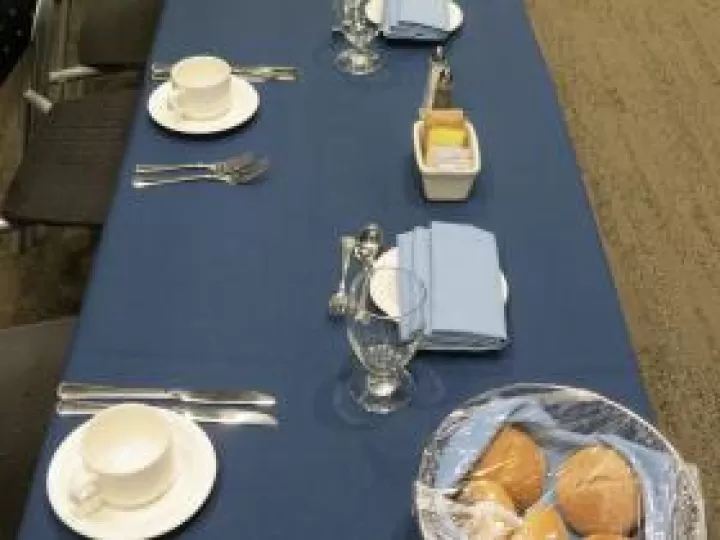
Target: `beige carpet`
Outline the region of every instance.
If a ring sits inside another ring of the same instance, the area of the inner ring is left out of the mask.
[[[662,426],[685,455],[701,466],[711,525],[720,528],[720,284],[720,3],[716,0],[529,0],[529,11],[546,58],[555,79],[591,199],[594,206],[639,361]]]

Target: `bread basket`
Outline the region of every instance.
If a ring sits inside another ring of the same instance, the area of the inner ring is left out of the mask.
[[[429,439],[423,451],[414,491],[414,513],[424,540],[464,540],[468,535],[459,534],[456,526],[448,526],[451,522],[443,504],[434,505],[427,495],[428,491],[438,492],[439,461],[450,452],[457,451],[457,447],[450,449],[450,439],[468,430],[472,415],[476,418],[499,400],[528,399],[536,403],[564,430],[581,435],[594,435],[619,437],[640,447],[660,453],[673,463],[673,474],[667,475],[667,491],[672,492],[668,513],[662,515],[651,539],[645,534],[647,523],[642,523],[637,540],[707,540],[703,500],[696,468],[685,462],[666,438],[652,425],[625,407],[589,390],[548,384],[516,384],[486,392],[467,402],[447,416]]]

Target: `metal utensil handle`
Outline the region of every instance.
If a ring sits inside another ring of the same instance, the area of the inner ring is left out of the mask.
[[[108,404],[104,403],[81,402],[65,401],[59,401],[56,405],[56,413],[60,416],[80,416],[93,415],[109,407]]]
[[[231,72],[235,75],[270,75],[281,74],[296,77],[300,74],[298,68],[290,66],[231,66]],[[151,78],[158,81],[169,79],[171,75],[172,65],[159,63],[154,63],[151,67]]]
[[[274,395],[255,390],[201,390],[197,391],[178,389],[171,391],[176,399],[186,404],[194,404],[224,406],[237,406],[265,408],[274,408],[278,402]]]
[[[249,82],[283,81],[292,82],[298,80],[298,76],[288,72],[276,72],[272,73],[237,73],[236,75],[244,79]]]
[[[162,388],[146,387],[138,387],[118,388],[110,386],[81,383],[63,382],[58,385],[57,390],[57,397],[61,400],[94,399],[167,399],[173,397],[172,392]]]
[[[168,63],[157,62],[153,62],[151,65],[151,71],[152,73],[159,72],[165,72],[169,73],[170,72],[172,68],[172,64]]]
[[[297,81],[297,77],[288,73],[277,73],[273,74],[269,74],[265,75],[257,74],[235,74],[239,77],[250,83],[261,83],[277,81],[286,82],[292,82]]]
[[[219,407],[196,407],[189,405],[177,405],[173,406],[162,406],[163,409],[168,410],[197,422],[217,423],[231,425],[242,425],[277,426],[278,422],[275,416],[268,413],[246,409]],[[94,415],[116,404],[115,403],[105,402],[70,401],[59,401],[56,405],[56,411],[59,416],[83,416]]]
[[[156,83],[160,83],[168,81],[170,78],[170,73],[168,72],[154,72],[154,70],[151,74],[151,81]]]
[[[157,173],[178,171],[203,169],[204,170],[212,170],[213,165],[204,163],[195,163],[191,164],[139,164],[135,166],[134,174],[153,174]]]
[[[192,175],[178,176],[153,180],[149,180],[140,176],[134,176],[132,179],[132,186],[138,188],[144,188],[164,185],[181,183],[191,181],[213,180],[214,181],[223,181],[222,178],[212,174],[199,174],[197,175]]]
[[[213,163],[172,164],[139,164],[135,166],[134,175],[153,175],[168,172],[202,169],[214,173],[218,172],[217,169],[232,169],[237,171],[247,169],[256,162],[254,154],[250,152],[245,152],[238,156],[224,161]]]
[[[256,65],[231,65],[231,70],[234,72],[248,72],[261,70],[270,71],[268,70],[279,72],[291,72],[296,73],[299,71],[297,67],[291,66]],[[174,64],[156,62],[151,64],[151,72],[156,73],[170,73]]]
[[[267,76],[280,75],[296,77],[299,75],[299,70],[293,67],[277,66],[258,66],[254,67],[236,67],[232,69],[232,73],[236,75],[241,75],[248,74],[262,76],[269,75]]]
[[[270,81],[275,81],[292,82],[296,81],[298,77],[289,73],[278,73],[259,75],[261,74],[254,74],[236,73],[236,75],[241,77],[250,83],[262,83]],[[169,80],[169,75],[163,74],[151,75],[151,81],[157,83],[162,83]]]
[[[345,293],[346,285],[346,280],[350,262],[354,247],[354,242],[348,241],[343,237],[341,240],[341,258],[342,256],[341,277],[337,292]]]

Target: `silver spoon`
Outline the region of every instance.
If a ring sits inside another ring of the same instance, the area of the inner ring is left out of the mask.
[[[336,292],[331,297],[329,301],[329,311],[331,316],[341,316],[346,314],[348,306],[348,298],[346,290],[346,279],[351,256],[356,244],[356,239],[352,236],[341,236],[341,278]]]
[[[383,243],[383,232],[379,225],[371,223],[361,229],[357,236],[357,242],[354,249],[354,255],[362,264],[364,268],[369,268],[380,253]]]

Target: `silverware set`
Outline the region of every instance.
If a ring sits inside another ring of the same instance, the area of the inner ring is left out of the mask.
[[[293,82],[298,80],[300,76],[298,68],[287,66],[259,66],[238,65],[232,64],[232,74],[241,77],[252,83],[261,83],[271,81]],[[151,81],[158,83],[164,82],[170,79],[172,64],[166,63],[152,63],[150,70]]]
[[[222,161],[213,163],[203,163],[171,164],[162,165],[154,164],[144,164],[136,165],[133,172],[132,181],[132,186],[139,189],[179,183],[203,181],[217,181],[232,185],[244,184],[249,183],[257,179],[270,168],[270,160],[265,157],[257,157],[251,153],[244,153],[238,156]]]
[[[328,304],[329,313],[331,317],[341,317],[347,313],[349,306],[349,299],[346,286],[347,276],[352,256],[358,260],[364,270],[370,268],[381,252],[383,247],[383,231],[377,224],[371,223],[361,229],[355,236],[345,235],[341,237],[341,277],[336,292],[332,294]]]
[[[83,416],[92,415],[114,405],[129,401],[151,402],[195,421],[211,423],[277,426],[277,420],[273,413],[276,402],[275,396],[256,390],[202,390],[170,389],[147,387],[126,387],[69,382],[61,382],[57,388],[57,401],[56,412],[61,416]]]

